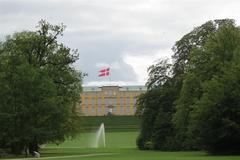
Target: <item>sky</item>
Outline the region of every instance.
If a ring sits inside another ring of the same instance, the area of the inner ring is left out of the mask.
[[[64,23],[67,27],[59,41],[63,43],[70,48],[79,50],[80,56],[78,61],[74,65],[76,69],[88,74],[88,76],[84,78],[83,85],[88,86],[115,85],[144,85],[148,79],[147,68],[161,58],[170,58],[173,53],[171,49],[175,42],[193,29],[209,20],[228,18],[235,19],[238,26],[240,22],[240,0],[0,0],[0,41],[4,40],[5,36],[11,34],[25,30],[36,30],[37,23],[43,18],[52,24],[57,24]],[[106,68],[110,66],[110,77],[98,77],[99,70]]]

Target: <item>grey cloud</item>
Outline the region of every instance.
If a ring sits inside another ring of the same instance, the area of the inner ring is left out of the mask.
[[[85,80],[86,82],[91,81],[101,80],[105,80],[97,77],[98,73],[97,73],[100,68],[96,67],[96,64],[103,63],[110,64],[114,63],[118,63],[119,64],[119,68],[111,68],[111,72],[112,74],[111,79],[115,81],[117,80],[126,81],[137,81],[136,74],[131,66],[125,63],[122,59],[123,54],[121,53],[122,48],[127,47],[123,42],[117,41],[102,40],[101,42],[97,41],[86,42],[82,41],[79,43],[74,45],[78,46],[80,54],[80,58],[78,62],[74,65],[78,68],[80,68],[89,75]]]
[[[196,26],[200,25],[208,20],[220,18],[234,18],[239,21],[239,9],[240,1],[218,0],[214,0],[210,1],[206,0],[147,0],[77,0],[73,0],[69,1],[65,0],[0,0],[0,30],[1,28],[0,41],[7,34],[11,34],[15,31],[19,31],[27,29],[34,29],[40,19],[47,19],[50,23],[57,24],[62,22],[68,26],[63,38],[58,39],[72,48],[80,50],[80,59],[75,65],[77,68],[89,73],[89,75],[84,82],[98,81],[96,64],[101,63],[106,63],[108,64],[117,63],[120,67],[112,70],[112,80],[119,81],[133,81],[137,82],[137,73],[134,72],[133,66],[124,62],[123,58],[125,54],[130,54],[134,56],[149,55],[153,55],[155,50],[167,50],[173,46],[174,42],[190,31]]]

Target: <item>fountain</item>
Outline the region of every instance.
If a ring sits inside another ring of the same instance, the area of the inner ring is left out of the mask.
[[[101,123],[101,124],[97,132],[96,133],[95,140],[93,146],[95,148],[105,147],[106,143],[105,145],[105,130],[104,123]]]

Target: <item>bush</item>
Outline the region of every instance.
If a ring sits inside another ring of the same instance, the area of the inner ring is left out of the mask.
[[[141,135],[139,135],[136,140],[137,147],[141,150],[142,150],[146,149],[144,147],[144,143],[143,139]]]

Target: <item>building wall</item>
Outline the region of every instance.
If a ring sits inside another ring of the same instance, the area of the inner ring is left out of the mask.
[[[82,103],[79,107],[80,112],[84,115],[87,116],[102,116],[110,114],[117,115],[134,115],[136,111],[136,107],[135,105],[137,96],[144,92],[145,92],[146,88],[143,86],[127,86],[123,87],[115,86],[104,86],[102,87],[84,87],[81,96]]]

